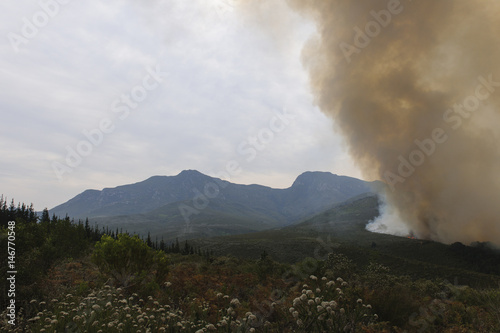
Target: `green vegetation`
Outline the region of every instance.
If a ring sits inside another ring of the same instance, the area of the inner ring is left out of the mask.
[[[39,220],[28,207],[0,204],[0,221],[15,219],[18,250],[18,274],[16,302],[20,305],[16,327],[9,326],[3,311],[0,331],[27,332],[365,332],[500,332],[500,299],[498,267],[499,256],[494,249],[483,243],[471,247],[460,244],[446,245],[430,242],[369,233],[359,226],[376,208],[370,198],[362,198],[320,215],[299,225],[271,231],[199,241],[168,244],[123,233],[90,227],[87,223],[49,217],[46,210]],[[2,274],[7,270],[2,257]],[[0,231],[6,234],[6,223]],[[209,255],[213,250],[219,256]]]
[[[499,252],[486,243],[478,243],[468,246],[458,243],[447,245],[436,242],[369,232],[365,228],[367,222],[378,215],[378,202],[376,196],[369,196],[347,202],[296,225],[283,228],[247,234],[196,240],[191,242],[196,246],[213,251],[218,255],[232,254],[237,256],[256,260],[263,249],[273,258],[281,262],[294,263],[309,257],[326,260],[329,253],[337,253],[348,257],[361,269],[366,268],[371,262],[376,261],[390,268],[394,274],[407,275],[414,279],[426,279],[441,278],[455,283],[479,287],[489,287],[498,286],[500,279],[500,257]]]
[[[89,245],[100,238],[103,232],[99,231],[96,227],[90,227],[88,223],[70,221],[69,217],[61,219],[54,216],[50,218],[47,210],[44,211],[40,219],[38,219],[32,207],[27,208],[23,203],[15,207],[13,200],[8,208],[3,195],[0,200],[0,245],[3,253],[7,253],[8,241],[7,235],[9,231],[15,231],[15,261],[15,270],[19,272],[16,277],[16,292],[17,304],[24,306],[27,299],[41,296],[38,286],[40,280],[55,263],[66,258],[73,258],[84,255],[89,249]],[[0,290],[7,291],[7,271],[14,270],[8,268],[8,258],[5,254],[0,260]],[[6,308],[6,297],[0,297],[0,308]],[[7,229],[7,221],[16,221],[11,230]]]
[[[127,234],[121,234],[115,239],[106,235],[102,236],[101,241],[96,243],[92,257],[93,261],[102,273],[109,275],[120,285],[126,288],[130,288],[137,285],[142,285],[146,284],[150,288],[155,289],[159,288],[158,284],[164,279],[168,271],[168,260],[165,253],[160,251],[156,251],[151,248],[137,236],[132,237]]]

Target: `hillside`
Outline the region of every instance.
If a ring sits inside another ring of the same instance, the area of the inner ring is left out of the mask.
[[[193,170],[186,170],[175,176],[156,176],[139,183],[99,190],[88,190],[49,211],[61,217],[67,215],[77,218],[89,218],[91,222],[114,229],[116,228],[142,234],[149,232],[156,237],[163,237],[167,239],[205,237],[219,235],[239,234],[288,225],[314,215],[350,198],[371,191],[376,184],[349,177],[335,175],[327,172],[305,172],[296,179],[289,189],[276,189],[259,185],[240,185],[214,178]]]
[[[192,243],[205,249],[212,250],[219,255],[233,255],[245,258],[256,259],[264,250],[274,259],[281,262],[293,263],[308,258],[325,259],[330,252],[345,255],[360,267],[366,267],[370,262],[375,260],[387,266],[394,272],[418,278],[427,278],[438,277],[462,284],[477,285],[493,285],[500,281],[500,262],[496,251],[485,249],[484,245],[479,244],[476,249],[458,244],[448,245],[428,240],[422,240],[369,232],[365,228],[366,224],[378,215],[378,198],[372,194],[347,201],[296,225],[248,234],[196,240]],[[467,248],[467,256],[461,249]],[[485,274],[494,272],[495,276]]]

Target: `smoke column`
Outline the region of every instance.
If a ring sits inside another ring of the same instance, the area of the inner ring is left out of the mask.
[[[454,242],[491,241],[499,245],[500,239],[500,23],[500,0],[469,1],[449,0],[289,0],[288,4],[296,11],[314,20],[319,34],[304,47],[303,62],[310,73],[311,86],[317,103],[322,111],[333,118],[338,131],[345,137],[350,153],[368,178],[382,180],[387,184],[386,199],[392,216],[382,216],[370,226],[375,229],[383,226],[391,232],[395,216],[417,237],[449,243]],[[392,220],[384,226],[385,218]]]

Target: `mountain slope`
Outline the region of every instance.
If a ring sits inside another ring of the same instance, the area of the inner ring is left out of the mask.
[[[287,219],[295,219],[299,216],[321,211],[326,207],[371,190],[370,183],[354,178],[334,175],[326,172],[307,172],[299,176],[289,189],[276,189],[259,185],[240,185],[207,176],[195,170],[186,170],[175,176],[154,176],[144,181],[133,184],[119,186],[114,188],[106,188],[101,191],[95,190],[87,190],[68,201],[50,210],[50,213],[62,216],[67,215],[77,218],[111,216],[147,213],[166,205],[176,202],[205,197],[209,199],[216,198],[229,202],[242,204],[267,213],[271,211],[278,212]]]
[[[100,225],[144,234],[150,232],[155,235],[183,236],[191,232],[190,238],[202,235],[221,235],[257,231],[292,224],[325,210],[340,202],[369,191],[374,184],[350,177],[339,176],[326,172],[306,172],[298,177],[289,189],[276,189],[259,185],[240,185],[207,176],[195,170],[186,170],[175,176],[154,176],[142,182],[110,188],[106,188],[101,191],[87,190],[67,202],[52,209],[49,213],[61,216],[69,216],[82,219],[89,217],[91,222],[96,222]]]
[[[162,176],[154,176],[144,181],[133,184],[124,185],[113,188],[106,188],[101,191],[95,190],[87,190],[64,203],[51,209],[49,213],[63,216],[67,214],[72,217],[77,218],[139,214],[148,212],[169,203],[186,200],[194,196],[192,190],[201,184],[212,180],[211,178],[193,170],[187,170],[174,177]]]
[[[379,183],[368,183],[364,181],[350,177],[334,175],[328,172],[305,172],[298,177],[290,188],[286,190],[285,199],[286,202],[283,208],[283,212],[293,222],[318,213],[348,199],[364,193],[371,192],[373,187],[377,186]]]
[[[377,197],[368,195],[355,199],[349,200],[300,223],[291,226],[256,232],[249,234],[191,240],[190,243],[205,250],[212,250],[218,255],[228,255],[256,259],[265,251],[274,259],[281,262],[296,262],[309,258],[326,260],[330,253],[345,255],[359,267],[366,267],[372,262],[377,262],[389,267],[392,272],[417,278],[440,278],[460,284],[467,284],[476,286],[497,285],[500,276],[487,275],[488,259],[484,259],[482,265],[475,265],[480,258],[480,250],[459,244],[448,245],[428,240],[423,240],[369,232],[365,228],[366,224],[379,214]]]

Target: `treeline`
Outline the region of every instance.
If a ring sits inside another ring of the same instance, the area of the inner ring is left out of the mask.
[[[186,240],[180,244],[178,238],[176,238],[175,242],[168,243],[164,241],[163,237],[159,242],[157,238],[153,241],[149,232],[146,238],[140,237],[141,240],[149,247],[155,250],[159,250],[169,254],[194,255],[198,255],[204,257],[208,259],[212,258],[214,254],[213,250],[203,250],[199,247],[194,247]],[[111,230],[107,227],[105,228],[103,227],[99,232],[99,237],[94,241],[98,241],[102,235],[109,235],[112,239],[118,240],[120,234],[125,234],[131,236],[137,235],[135,233],[132,235],[126,230],[116,228],[116,230]],[[86,231],[88,227],[88,219],[86,219],[85,226]]]
[[[7,227],[8,221],[15,221],[18,219],[32,223],[36,223],[37,219],[37,215],[34,209],[32,203],[28,208],[24,203],[20,203],[16,206],[13,198],[11,202],[8,206],[8,200],[2,195],[0,198],[0,227]]]
[[[6,250],[8,245],[7,228],[9,221],[16,221],[10,231],[15,231],[15,240],[9,245],[15,249],[14,264],[13,269],[7,267],[8,263],[7,255],[2,255],[0,259],[0,289],[4,292],[7,288],[6,271],[16,270],[16,299],[22,302],[37,297],[39,292],[38,283],[56,261],[67,258],[78,258],[87,252],[92,244],[99,240],[106,233],[106,229],[101,229],[96,225],[90,226],[88,220],[76,222],[68,217],[60,218],[54,215],[50,217],[46,208],[40,217],[36,214],[32,204],[28,206],[23,203],[15,205],[13,200],[7,205],[8,200],[1,195],[0,200],[0,247]],[[5,298],[0,298],[0,308],[5,306]]]
[[[214,256],[213,250],[209,251],[207,250],[203,250],[199,247],[195,247],[189,244],[189,243],[186,239],[181,246],[177,237],[175,241],[168,244],[162,238],[159,242],[157,238],[153,243],[150,233],[148,233],[147,239],[143,239],[148,246],[156,250],[160,250],[166,253],[170,253],[186,255],[193,255],[197,254],[197,255],[205,257],[208,259]]]
[[[0,199],[0,247],[7,250],[8,234],[8,221],[15,221],[15,269],[18,273],[16,277],[17,290],[16,298],[25,302],[38,297],[39,290],[37,284],[56,261],[68,258],[78,258],[90,252],[93,245],[105,235],[117,240],[120,234],[131,235],[125,230],[111,230],[107,227],[100,227],[96,224],[90,226],[89,219],[76,221],[67,216],[61,218],[55,215],[49,216],[49,210],[45,208],[40,217],[35,211],[32,204],[28,206],[23,203],[15,204],[13,199],[9,204],[7,199],[2,195]],[[169,244],[162,239],[153,241],[149,233],[146,239],[140,238],[148,247],[168,253],[175,253],[184,255],[197,254],[209,260],[213,257],[213,253],[193,246],[186,241],[181,245],[178,240]],[[0,257],[0,290],[7,290],[7,272],[13,269],[7,269],[8,261],[7,255]],[[3,297],[0,301],[0,308],[6,306]]]

